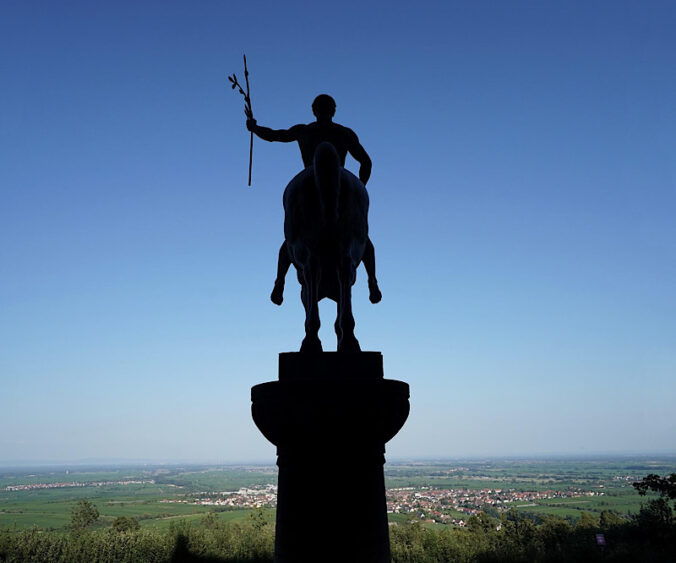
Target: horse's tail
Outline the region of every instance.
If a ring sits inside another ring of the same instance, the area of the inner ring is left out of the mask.
[[[340,174],[341,164],[335,147],[330,142],[323,142],[318,145],[315,151],[313,160],[315,181],[318,191],[321,209],[324,220],[327,226],[335,226],[338,219],[338,206],[340,190]]]

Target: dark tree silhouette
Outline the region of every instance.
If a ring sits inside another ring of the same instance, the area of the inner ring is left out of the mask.
[[[643,496],[646,495],[649,490],[660,494],[660,496],[665,497],[671,500],[676,500],[676,473],[672,473],[670,476],[662,477],[656,474],[650,474],[643,478],[641,481],[633,483],[633,487]]]

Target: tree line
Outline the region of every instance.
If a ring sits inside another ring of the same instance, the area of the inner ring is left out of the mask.
[[[586,512],[574,523],[554,515],[536,519],[513,508],[496,516],[483,512],[469,519],[465,528],[432,527],[417,523],[391,526],[390,538],[393,563],[427,563],[450,562],[464,563],[597,561],[628,562],[638,561],[673,562],[676,551],[676,520],[675,515],[676,473],[665,477],[650,475],[634,485],[639,494],[656,493],[660,496],[645,503],[637,514],[628,519],[610,511],[602,511],[598,517]],[[196,525],[185,521],[172,522],[168,531],[141,529],[136,518],[118,517],[108,529],[92,529],[99,517],[98,509],[88,500],[80,500],[73,509],[69,534],[42,532],[36,529],[17,532],[0,531],[0,563],[32,562],[39,563],[115,563],[124,562],[171,563],[184,562],[207,563],[241,563],[272,562],[274,549],[274,525],[267,520],[262,510],[253,511],[245,522],[222,522],[214,512],[207,513]]]

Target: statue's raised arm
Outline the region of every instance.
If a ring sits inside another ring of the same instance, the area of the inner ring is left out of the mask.
[[[265,141],[274,142],[290,142],[297,141],[304,125],[296,125],[288,129],[281,129],[277,130],[261,126],[258,125],[256,119],[248,119],[246,123],[247,129]]]

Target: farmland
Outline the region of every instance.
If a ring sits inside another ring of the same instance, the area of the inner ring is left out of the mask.
[[[666,474],[676,472],[676,457],[625,457],[624,458],[455,460],[397,462],[386,465],[386,483],[392,523],[419,520],[441,524],[458,525],[480,511],[496,514],[512,507],[535,518],[550,514],[576,521],[583,512],[598,513],[609,510],[623,517],[636,513],[644,500],[630,485],[650,473]],[[132,467],[57,467],[0,469],[0,530],[17,531],[28,528],[65,533],[69,528],[72,510],[79,499],[87,499],[97,507],[100,516],[94,527],[109,528],[118,516],[134,517],[142,528],[168,529],[172,522],[198,521],[211,511],[221,522],[245,520],[257,506],[263,507],[265,519],[274,520],[274,500],[261,496],[264,485],[276,484],[276,468],[272,466],[167,466]]]

